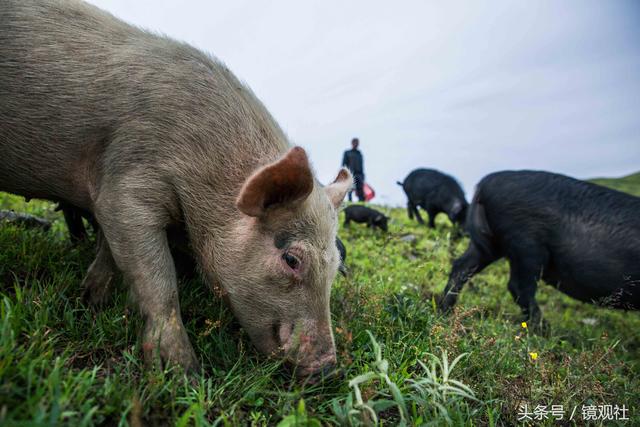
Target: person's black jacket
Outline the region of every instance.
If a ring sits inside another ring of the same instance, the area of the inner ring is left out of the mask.
[[[342,165],[346,167],[355,175],[364,175],[363,160],[362,154],[359,150],[355,149],[351,149],[344,152],[343,158]]]

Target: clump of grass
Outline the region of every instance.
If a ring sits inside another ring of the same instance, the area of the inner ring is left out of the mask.
[[[352,391],[342,403],[336,398],[332,403],[333,410],[340,424],[349,426],[378,425],[380,419],[379,415],[394,408],[398,426],[425,424],[427,419],[431,422],[439,423],[443,421],[449,424],[454,423],[449,413],[450,408],[458,409],[462,400],[478,401],[473,391],[465,384],[452,378],[452,372],[457,363],[468,354],[463,353],[449,363],[447,352],[443,350],[440,358],[430,353],[424,353],[430,360],[430,367],[418,359],[418,363],[423,371],[404,381],[405,390],[404,394],[400,387],[390,378],[390,365],[388,360],[382,357],[382,348],[371,332],[367,330],[374,353],[374,360],[369,371],[359,375],[349,381],[348,384]],[[373,383],[378,387],[368,399],[364,400],[361,387],[371,385]],[[412,404],[409,412],[407,403]]]
[[[449,364],[447,351],[443,350],[440,357],[430,353],[425,353],[430,360],[429,366],[418,359],[418,363],[422,369],[423,378],[408,380],[411,384],[414,391],[411,396],[415,403],[426,411],[430,408],[435,408],[430,411],[433,418],[445,420],[448,424],[454,424],[450,413],[452,409],[460,410],[460,405],[465,400],[479,402],[471,388],[460,381],[452,378],[452,372],[458,362],[466,357],[469,353],[461,353]]]
[[[407,415],[407,410],[404,398],[399,388],[390,378],[388,374],[389,368],[389,362],[382,358],[382,350],[371,332],[367,330],[374,352],[375,360],[371,366],[372,370],[357,376],[349,381],[348,386],[353,389],[353,395],[349,395],[344,405],[340,405],[337,400],[333,402],[334,412],[342,425],[356,425],[373,423],[378,424],[378,412],[385,410],[396,405],[400,419],[400,425],[406,425]],[[377,379],[385,386],[375,394],[381,398],[371,398],[364,402],[360,386],[372,381]],[[387,398],[390,394],[392,399]]]

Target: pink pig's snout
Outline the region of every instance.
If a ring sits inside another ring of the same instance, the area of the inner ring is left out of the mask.
[[[285,361],[297,377],[307,377],[320,374],[327,375],[332,371],[337,362],[336,351],[331,332],[328,326],[320,327],[318,322],[311,320],[304,320],[295,324],[283,325],[279,328],[279,338],[285,354]]]

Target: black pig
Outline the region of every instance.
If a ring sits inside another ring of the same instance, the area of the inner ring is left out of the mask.
[[[374,228],[377,227],[386,232],[388,231],[388,224],[387,226],[388,218],[384,214],[376,210],[360,205],[351,205],[344,210],[345,214],[345,219],[344,226],[348,226],[351,220],[358,223],[366,223],[370,227]]]
[[[622,309],[640,309],[640,198],[561,175],[535,171],[506,171],[488,175],[479,184],[470,208],[467,225],[471,240],[465,253],[453,263],[452,271],[441,301],[441,308],[447,309],[454,305],[461,288],[468,279],[496,260],[505,257],[510,263],[509,290],[526,317],[537,322],[542,318],[535,297],[538,281],[542,279],[566,294],[579,300]]]
[[[465,219],[468,206],[463,190],[455,179],[450,176],[433,169],[416,169],[409,174],[403,182],[396,182],[402,187],[408,198],[407,210],[409,218],[413,220],[414,214],[420,225],[424,222],[418,210],[419,206],[428,212],[429,218],[429,226],[435,229],[435,218],[438,213],[442,212],[446,213],[451,221],[464,226]]]

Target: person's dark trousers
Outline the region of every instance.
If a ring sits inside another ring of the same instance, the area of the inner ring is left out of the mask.
[[[364,180],[364,175],[362,174],[354,174],[354,179],[356,191],[356,194],[360,202],[365,201],[364,188],[363,190]],[[351,193],[349,193],[349,199],[351,202]]]

